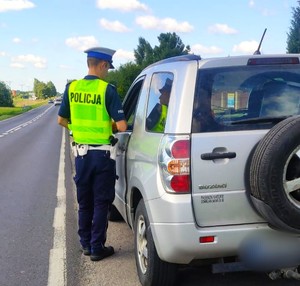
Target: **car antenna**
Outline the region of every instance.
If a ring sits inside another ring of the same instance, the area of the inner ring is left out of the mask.
[[[264,38],[265,34],[267,30],[267,28],[265,28],[264,32],[261,38],[258,48],[254,53],[254,55],[260,55],[261,54],[260,49],[262,42]]]

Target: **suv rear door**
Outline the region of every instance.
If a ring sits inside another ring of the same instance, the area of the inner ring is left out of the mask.
[[[192,195],[195,219],[199,226],[209,226],[228,225],[263,222],[263,220],[251,206],[245,186],[245,172],[247,172],[247,160],[258,142],[276,122],[299,112],[300,79],[298,66],[284,65],[244,66],[235,67],[200,69],[195,97],[192,128],[191,159],[192,189]],[[280,94],[272,103],[269,98],[274,97],[277,91],[267,91],[265,87],[272,82],[288,85],[294,92],[290,91]]]

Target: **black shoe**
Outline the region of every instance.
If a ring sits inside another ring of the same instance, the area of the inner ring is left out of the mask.
[[[91,254],[91,247],[82,247],[83,254],[87,256],[90,256]]]
[[[114,248],[111,246],[107,246],[109,247],[104,247],[102,250],[98,251],[92,252],[91,257],[90,256],[91,261],[99,261],[114,254]]]

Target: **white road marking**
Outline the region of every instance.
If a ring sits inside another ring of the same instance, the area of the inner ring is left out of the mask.
[[[49,265],[48,282],[47,286],[63,286],[67,285],[66,257],[66,201],[65,178],[64,168],[65,162],[65,130],[63,129],[62,141],[61,145],[60,156],[60,160],[58,173],[57,196],[57,206],[55,210],[53,223],[54,231],[53,247],[50,251],[49,260]]]
[[[54,106],[51,106],[45,110],[40,114],[34,118],[28,121],[17,126],[12,128],[12,129],[6,131],[1,134],[0,133],[0,138],[13,133],[31,124],[42,117],[44,115],[49,111],[49,109],[53,107]]]

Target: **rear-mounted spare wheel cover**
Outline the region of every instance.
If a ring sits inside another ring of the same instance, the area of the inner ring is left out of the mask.
[[[248,161],[248,165],[246,177],[246,186],[248,186],[251,200],[256,210],[274,227],[295,232],[300,232],[300,116],[293,116],[282,121],[273,127],[258,144]]]

